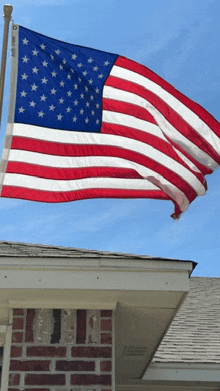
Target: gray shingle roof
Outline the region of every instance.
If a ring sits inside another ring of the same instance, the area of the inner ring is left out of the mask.
[[[128,254],[117,252],[112,252],[93,250],[81,249],[69,247],[56,246],[35,244],[29,244],[25,243],[4,241],[0,241],[0,257],[53,257],[76,258],[107,258],[124,259],[151,260],[157,260],[182,261],[177,259],[169,259],[165,258],[148,256],[144,255]],[[184,260],[184,262],[193,262],[194,268],[197,264],[196,262]]]
[[[17,242],[0,241],[0,256],[19,257],[63,257],[67,258],[82,257],[87,257],[98,258],[103,257],[107,258],[111,257],[118,258],[126,258],[131,257],[148,259],[152,259],[152,257],[135,255],[133,254],[125,254],[113,252],[109,252],[94,250],[81,249],[69,247],[56,246],[36,244],[21,243]]]
[[[190,291],[185,301],[177,314],[156,353],[152,362],[175,363],[216,363],[220,364],[220,278],[214,278],[192,277],[190,280]]]

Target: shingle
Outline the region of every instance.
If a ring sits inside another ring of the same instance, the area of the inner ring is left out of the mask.
[[[117,252],[112,252],[93,250],[73,248],[68,247],[45,245],[35,244],[31,244],[15,242],[4,241],[0,241],[0,257],[48,257],[79,258],[83,258],[112,259],[125,259],[144,260],[181,261],[177,259],[169,259],[165,258],[148,256],[144,255],[128,254]],[[196,266],[196,262],[184,260],[184,262],[192,262],[194,267]]]
[[[79,257],[106,258],[112,257],[119,258],[126,258],[130,257],[142,259],[153,259],[152,257],[136,255],[132,254],[125,254],[113,252],[109,252],[94,250],[90,250],[74,248],[70,248],[66,247],[45,245],[33,244],[22,243],[16,242],[0,241],[0,256],[15,257],[51,257],[68,257],[75,258],[73,257],[81,258]]]
[[[190,282],[190,291],[185,301],[177,314],[156,353],[152,362],[177,362],[212,363],[216,363],[220,364],[220,278],[191,277]]]

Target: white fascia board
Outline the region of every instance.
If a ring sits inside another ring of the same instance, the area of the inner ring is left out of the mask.
[[[189,289],[189,275],[193,268],[193,262],[188,262],[172,260],[133,259],[132,257],[127,259],[103,258],[64,258],[42,257],[0,257],[0,289],[80,289],[111,290],[122,291],[126,290],[137,291],[183,291],[187,292]]]
[[[17,268],[0,268],[0,285],[1,289],[55,289],[106,290],[123,291],[127,290],[132,291],[176,291],[189,292],[189,280],[187,271],[154,271],[140,270],[136,271],[120,270],[87,269],[81,270],[53,270],[33,268],[29,269]]]
[[[4,290],[4,300],[0,302],[0,306],[6,306],[6,301],[10,307],[19,308],[37,304],[42,306],[42,301],[46,303],[44,308],[57,308],[58,303],[63,309],[66,304],[70,308],[76,308],[80,304],[82,308],[105,309],[115,309],[117,302],[136,307],[153,307],[176,308],[182,296],[189,292],[189,275],[193,267],[193,262],[145,260],[123,259],[94,259],[84,258],[80,259],[66,258],[34,258],[0,257],[0,292]],[[53,297],[55,291],[59,293],[59,297]],[[42,291],[47,293],[42,300]]]
[[[0,268],[14,267],[18,267],[22,269],[31,268],[40,268],[56,270],[57,269],[81,269],[91,269],[95,270],[106,269],[116,270],[145,271],[187,271],[191,273],[194,267],[193,262],[189,261],[171,260],[143,259],[127,258],[129,259],[111,258],[90,258],[85,256],[81,258],[49,257],[0,257]]]
[[[194,363],[151,363],[142,378],[142,381],[176,381],[187,382],[192,381],[199,382],[220,382],[220,364],[208,364],[204,363],[200,364]]]

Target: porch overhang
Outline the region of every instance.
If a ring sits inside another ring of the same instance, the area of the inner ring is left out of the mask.
[[[9,309],[14,308],[39,308],[110,309],[115,310],[115,350],[116,384],[129,384],[134,379],[140,379],[143,374],[168,327],[189,290],[189,277],[195,265],[194,262],[162,259],[153,259],[129,257],[118,259],[110,256],[106,259],[100,258],[43,257],[25,257],[1,256],[0,261],[0,287],[1,291],[0,304],[0,325],[7,325],[9,321]],[[3,337],[0,340],[3,345]]]

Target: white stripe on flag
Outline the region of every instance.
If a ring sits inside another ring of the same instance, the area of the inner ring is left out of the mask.
[[[155,119],[159,126],[159,127],[146,121],[142,121],[142,126],[137,126],[139,121],[134,117],[130,116],[130,119],[125,120],[125,118],[119,116],[115,117],[113,116],[112,112],[104,111],[103,114],[103,122],[115,123],[119,124],[120,118],[122,122],[121,124],[125,126],[133,126],[133,127],[155,135],[167,141],[167,140],[163,133],[167,135],[171,139],[183,148],[187,152],[195,158],[198,162],[214,171],[219,166],[208,154],[201,150],[198,146],[193,143],[183,135],[171,124],[167,120],[150,102],[141,97],[136,94],[114,88],[110,86],[105,86],[103,92],[103,97],[106,98],[134,104],[140,107],[144,107]]]
[[[103,110],[102,118],[102,122],[125,126],[126,127],[130,127],[153,135],[158,137],[167,142],[168,142],[166,138],[161,131],[160,127],[145,120],[142,120],[131,115],[112,111],[107,110]]]
[[[56,180],[41,178],[34,177],[27,175],[20,174],[8,173],[4,183],[4,185],[15,186],[33,189],[48,191],[72,191],[93,188],[104,188],[125,189],[146,190],[150,189],[157,190],[158,188],[150,182],[146,180],[141,179],[113,178],[88,178],[69,180]]]
[[[118,179],[114,178],[87,178],[76,180],[55,180],[39,178],[21,174],[7,173],[4,180],[4,185],[9,186],[14,186],[44,191],[57,192],[64,192],[81,190],[95,188],[106,189],[110,188],[120,190],[120,189],[127,190],[156,190],[159,188],[147,180],[143,180],[122,178]],[[168,195],[177,202],[182,212],[183,212],[188,208],[189,202],[184,193],[183,193],[173,185],[168,182],[162,177],[162,189],[165,188]]]
[[[14,134],[35,139],[50,141],[62,140],[62,143],[69,143],[78,145],[81,144],[93,145],[116,146],[122,149],[142,154],[168,168],[172,171],[176,173],[196,191],[198,195],[203,195],[206,191],[204,187],[194,174],[182,165],[165,154],[149,145],[139,141],[119,136],[108,134],[73,132],[66,132],[64,131],[47,129],[38,127],[21,124],[14,124],[15,129]],[[63,137],[59,134],[62,132]]]
[[[159,85],[141,75],[137,73],[118,66],[114,65],[109,75],[119,78],[135,83],[153,92],[165,102],[172,108],[190,125],[215,149],[218,154],[220,154],[220,140],[219,138],[206,123],[203,122],[197,115],[181,102],[177,99],[171,94],[165,90]]]

